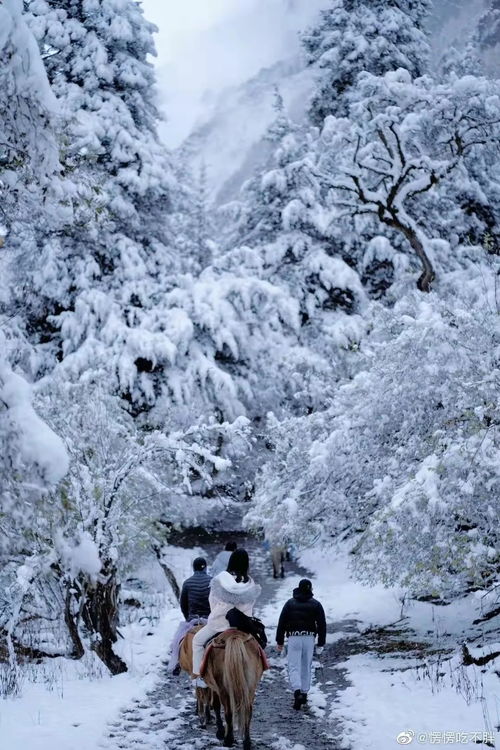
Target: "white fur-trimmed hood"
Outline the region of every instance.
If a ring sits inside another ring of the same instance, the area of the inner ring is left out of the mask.
[[[237,582],[233,576],[225,570],[211,580],[211,592],[216,599],[232,605],[248,604],[252,603],[257,599],[261,592],[261,587],[250,578],[247,582]]]

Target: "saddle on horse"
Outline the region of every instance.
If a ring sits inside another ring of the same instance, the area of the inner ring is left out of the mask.
[[[269,664],[264,650],[252,635],[235,628],[230,628],[216,635],[207,642],[205,646],[205,650],[203,660],[200,669],[200,676],[204,676],[208,659],[212,649],[225,649],[228,638],[238,637],[244,643],[254,641],[255,647],[259,654],[263,671],[269,669]]]

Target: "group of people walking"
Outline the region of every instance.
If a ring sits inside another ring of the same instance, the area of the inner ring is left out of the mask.
[[[180,624],[173,641],[170,668],[175,675],[180,671],[178,664],[179,644],[188,631],[196,624],[204,625],[193,637],[193,682],[196,687],[207,687],[200,674],[206,642],[230,626],[226,616],[231,609],[235,608],[248,617],[252,617],[254,606],[261,592],[261,588],[249,574],[249,557],[246,550],[237,548],[236,542],[228,542],[224,550],[217,555],[208,574],[206,560],[200,556],[193,561],[193,575],[183,583],[180,599],[180,605],[185,621]],[[293,591],[293,595],[282,608],[276,633],[276,647],[279,652],[283,651],[286,637],[287,641],[288,671],[290,684],[294,694],[293,707],[298,710],[307,703],[307,696],[311,683],[311,672],[316,640],[316,654],[322,653],[326,637],[326,622],[323,607],[313,596],[312,582],[308,579],[302,579]]]

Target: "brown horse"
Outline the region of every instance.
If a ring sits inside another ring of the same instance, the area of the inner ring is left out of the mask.
[[[212,704],[216,714],[218,739],[224,739],[224,747],[232,747],[234,743],[233,723],[238,729],[240,736],[243,737],[243,750],[251,750],[250,726],[256,689],[264,671],[263,661],[258,643],[252,636],[237,630],[228,630],[215,638],[207,656],[203,676],[209,688],[213,691]],[[225,733],[220,714],[221,704],[224,710],[226,728]]]
[[[204,625],[200,624],[189,630],[181,643],[179,654],[179,663],[181,667],[191,678],[193,677],[192,668],[192,641],[195,634]],[[207,688],[202,688],[196,687],[196,713],[199,717],[201,727],[204,728],[211,720],[210,708],[212,704],[212,691]]]

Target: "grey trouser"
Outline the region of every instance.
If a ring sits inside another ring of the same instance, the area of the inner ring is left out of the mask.
[[[297,636],[289,636],[287,648],[288,654],[288,670],[291,687],[293,691],[298,690],[302,692],[308,692],[311,684],[311,670],[314,651],[315,635],[299,635]]]

